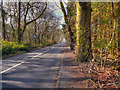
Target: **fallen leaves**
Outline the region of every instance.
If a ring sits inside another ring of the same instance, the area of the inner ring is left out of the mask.
[[[95,83],[97,87],[102,88],[118,88],[118,85],[119,75],[117,70],[113,70],[113,68],[103,67],[98,66],[96,72],[93,72],[92,78]]]

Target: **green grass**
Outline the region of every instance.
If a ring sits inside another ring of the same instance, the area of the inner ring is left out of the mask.
[[[2,59],[12,56],[15,54],[17,54],[25,52],[30,51],[31,45],[27,43],[18,44],[17,42],[12,42],[2,41]]]
[[[19,44],[16,42],[9,42],[5,40],[6,41],[2,40],[2,50],[1,48],[2,52],[2,59],[3,59],[16,55],[24,53],[30,51],[37,49],[43,48],[44,47],[53,45],[53,43],[49,43],[43,42],[45,43],[38,44],[34,46],[31,45],[31,44],[23,42],[20,44]]]
[[[25,51],[20,51],[18,52],[17,52],[13,54],[7,54],[9,55],[4,54],[2,55],[2,59],[8,58],[13,56],[21,54],[27,52]]]

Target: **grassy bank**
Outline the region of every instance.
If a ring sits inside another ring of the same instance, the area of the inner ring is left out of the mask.
[[[35,45],[32,45],[28,43],[23,42],[20,44],[19,44],[16,42],[12,42],[2,41],[2,59],[3,59],[16,55],[31,51],[37,49],[44,48],[42,47],[53,45],[53,43],[47,43],[45,42],[38,45],[39,44]]]

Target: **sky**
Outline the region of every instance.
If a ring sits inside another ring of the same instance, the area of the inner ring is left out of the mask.
[[[54,8],[58,10],[56,10],[53,12],[57,15],[55,16],[61,17],[61,23],[64,23],[64,18],[62,12],[60,8],[59,0],[51,0],[53,5],[54,5]],[[65,4],[67,1],[68,0],[63,0],[65,3],[63,3],[66,8],[66,4]]]

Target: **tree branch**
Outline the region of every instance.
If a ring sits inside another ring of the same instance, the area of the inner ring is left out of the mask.
[[[66,24],[68,23],[67,16],[65,9],[65,8],[62,1],[60,0],[59,0],[62,12],[63,12],[64,19]]]
[[[47,3],[46,1],[46,5],[43,11],[34,19],[26,23],[26,25],[27,25],[33,22],[39,18],[41,16],[42,16],[47,7]]]
[[[24,17],[24,24],[26,24],[26,18],[29,8],[28,9],[29,5],[29,2],[27,2],[27,6]]]

